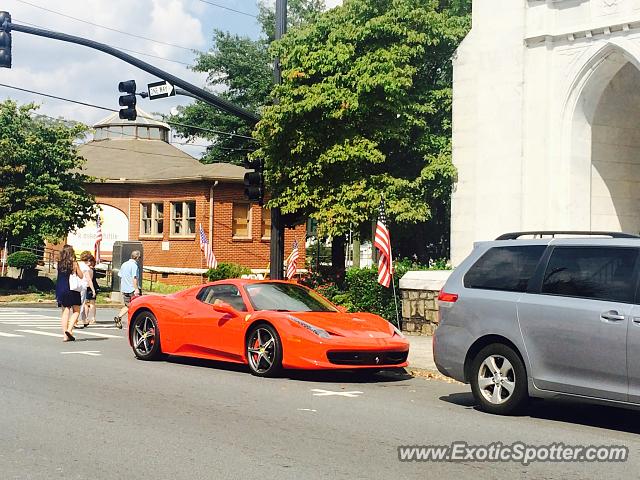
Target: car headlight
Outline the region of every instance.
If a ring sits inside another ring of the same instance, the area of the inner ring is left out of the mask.
[[[289,316],[289,319],[293,322],[322,338],[330,338],[330,334],[325,330],[310,324],[298,318],[293,316]]]
[[[395,335],[397,335],[402,338],[405,338],[404,334],[394,325],[392,325],[393,329]]]

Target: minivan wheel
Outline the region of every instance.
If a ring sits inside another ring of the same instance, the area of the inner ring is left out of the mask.
[[[489,413],[505,415],[510,415],[516,413],[524,407],[528,400],[526,371],[523,362],[513,349],[503,344],[492,344],[485,347],[477,354],[472,363],[470,375],[470,381],[473,394],[481,409]]]

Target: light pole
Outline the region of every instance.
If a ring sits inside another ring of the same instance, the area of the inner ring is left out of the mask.
[[[284,248],[284,227],[280,208],[276,207],[271,209],[271,227],[270,250],[270,279],[283,280]],[[276,12],[275,39],[279,41],[286,32],[287,28],[287,0],[276,0]],[[280,65],[280,59],[276,58],[274,62],[274,84],[280,84],[282,80]]]

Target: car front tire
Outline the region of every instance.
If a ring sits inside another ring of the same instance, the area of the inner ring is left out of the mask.
[[[253,375],[261,377],[272,377],[276,376],[280,373],[282,366],[282,346],[280,338],[275,328],[270,325],[264,323],[254,326],[248,334],[245,349],[245,353],[250,370]]]
[[[157,320],[151,312],[144,311],[137,314],[133,320],[130,332],[130,336],[132,348],[135,355],[138,359],[147,360],[154,360],[163,357],[160,344],[160,337]]]
[[[519,355],[511,348],[503,344],[492,344],[483,348],[476,356],[471,364],[470,381],[473,394],[481,410],[492,414],[509,415],[516,414],[524,408],[528,402],[527,381],[526,369]]]

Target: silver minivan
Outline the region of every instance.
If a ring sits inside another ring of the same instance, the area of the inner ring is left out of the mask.
[[[434,358],[440,373],[469,384],[481,409],[491,413],[510,414],[521,409],[530,397],[548,398],[561,397],[628,405],[640,405],[640,310],[639,275],[640,237],[622,233],[596,232],[519,232],[503,235],[495,241],[478,243],[467,259],[454,270],[439,295],[440,324],[434,337]]]

